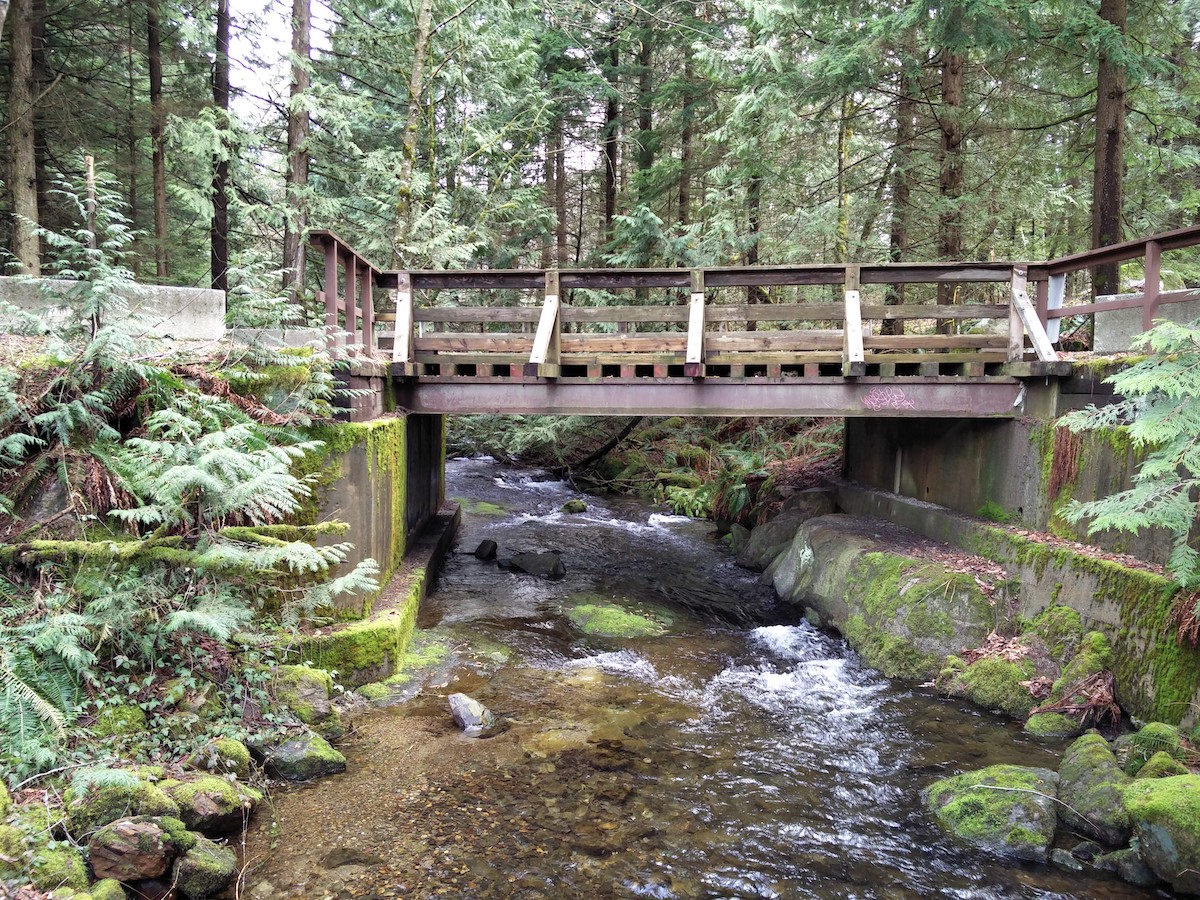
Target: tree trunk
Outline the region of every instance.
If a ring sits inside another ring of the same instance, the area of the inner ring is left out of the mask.
[[[213,213],[211,228],[211,287],[215,290],[227,291],[228,287],[228,209],[229,147],[216,158],[212,185]],[[230,95],[230,73],[229,50],[231,24],[229,0],[217,0],[215,54],[213,73],[213,96],[216,107],[223,112],[222,127],[227,129]]]
[[[138,174],[140,157],[139,146],[140,129],[137,116],[135,112],[137,96],[137,73],[134,59],[135,37],[135,15],[134,0],[126,0],[127,36],[126,56],[127,68],[127,83],[125,135],[125,150],[128,162],[129,178],[127,200],[129,208],[129,220],[136,231],[138,227],[140,198],[138,191]],[[134,259],[142,259],[139,240],[134,246]]]
[[[603,136],[604,176],[603,188],[604,196],[604,218],[603,223],[604,241],[611,241],[613,234],[613,224],[617,205],[620,125],[619,120],[620,109],[619,98],[619,48],[615,34],[609,46],[608,69],[605,76],[608,83],[608,94],[605,105]]]
[[[287,204],[284,235],[284,291],[293,302],[299,302],[303,294],[305,282],[305,256],[303,240],[308,225],[306,192],[309,174],[308,140],[310,120],[307,111],[300,109],[303,95],[309,88],[309,75],[307,64],[310,58],[311,0],[292,0],[292,60],[287,123],[287,161],[286,192]]]
[[[163,82],[161,47],[161,32],[158,0],[146,0],[149,89],[151,112],[152,174],[154,224],[154,247],[156,275],[160,281],[169,278],[167,201],[165,163],[165,115],[162,98]]]
[[[2,34],[7,12],[9,7],[9,3],[8,0],[0,0],[0,34]]]
[[[33,62],[34,26],[31,0],[16,0],[12,4],[12,31],[10,49],[10,72],[8,140],[9,146],[9,189],[12,197],[13,223],[11,249],[23,273],[40,275],[40,247],[36,230],[39,220],[35,147]]]
[[[748,244],[745,255],[746,265],[753,266],[759,263],[759,246],[761,238],[761,210],[763,179],[762,173],[755,168],[751,175],[748,183],[746,200],[747,206]],[[765,302],[765,295],[761,286],[751,285],[746,288],[747,303],[752,304]],[[750,321],[746,323],[746,331],[757,331],[757,322]]]
[[[553,124],[554,154],[554,206],[556,218],[555,229],[556,257],[559,268],[564,267],[569,263],[568,243],[567,184],[565,169],[565,156],[564,115],[558,114]]]
[[[909,225],[911,217],[911,198],[913,178],[912,165],[912,146],[915,136],[916,88],[909,76],[904,73],[900,74],[900,89],[896,104],[896,123],[891,186],[892,207],[889,234],[889,261],[894,262],[906,261],[909,247]],[[885,305],[903,305],[905,297],[905,285],[901,283],[889,284],[885,297]],[[885,320],[882,324],[881,333],[895,335],[903,333],[903,320]]]
[[[638,111],[637,122],[638,128],[636,162],[637,171],[644,173],[652,168],[655,157],[656,137],[653,132],[653,31],[648,21],[641,30],[638,59]],[[644,178],[638,182],[639,192],[638,201],[644,203],[649,201],[648,184]]]
[[[958,260],[963,254],[961,200],[963,186],[962,143],[963,139],[962,112],[966,55],[944,49],[942,55],[941,88],[941,105],[939,111],[939,123],[941,134],[940,149],[938,250],[940,258],[947,260]],[[955,303],[955,287],[950,284],[939,284],[937,290],[937,304],[946,305]]]
[[[678,189],[678,221],[681,228],[686,228],[689,224],[692,172],[694,106],[696,102],[693,84],[694,80],[694,68],[690,51],[684,60],[683,85],[683,95],[681,115],[680,160],[680,169]]]
[[[837,242],[836,253],[842,262],[848,262],[850,223],[850,194],[847,182],[847,174],[850,164],[850,142],[853,137],[853,127],[851,123],[853,112],[853,102],[851,96],[845,95],[842,101],[838,132],[837,161],[837,187],[838,197]]]
[[[425,87],[425,64],[432,36],[432,0],[420,0],[413,42],[413,60],[408,89],[408,101],[406,119],[402,141],[397,204],[398,231],[395,243],[397,255],[401,254],[409,240],[413,213],[412,181],[416,168],[418,135],[422,116]]]
[[[1092,247],[1100,247],[1119,242],[1122,236],[1123,180],[1123,151],[1125,120],[1126,72],[1114,59],[1102,50],[1099,56],[1093,174]],[[1119,293],[1119,263],[1095,268],[1093,275],[1093,296]],[[1126,0],[1101,0],[1099,10],[1101,18],[1124,34],[1127,14]]]

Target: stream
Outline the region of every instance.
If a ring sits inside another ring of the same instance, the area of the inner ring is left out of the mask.
[[[1014,723],[922,689],[892,683],[860,663],[839,638],[815,630],[737,565],[707,523],[677,517],[631,499],[582,497],[563,483],[478,459],[449,462],[447,495],[460,500],[465,515],[455,550],[420,613],[414,652],[428,663],[389,706],[363,715],[340,748],[347,757],[348,773],[304,786],[277,788],[246,834],[243,898],[373,898],[410,897],[520,898],[1143,898],[1171,895],[1042,866],[997,859],[958,845],[938,831],[919,799],[920,790],[937,778],[1000,762],[1056,768],[1061,749],[1026,740]],[[569,609],[613,605],[649,618],[660,634],[633,638],[589,637],[567,617]],[[554,582],[508,572],[471,554],[485,537],[507,550],[560,552],[568,575]],[[451,723],[445,697],[460,690],[484,702],[505,724],[495,737],[467,738]],[[563,502],[578,497],[589,504],[584,513],[561,513]]]

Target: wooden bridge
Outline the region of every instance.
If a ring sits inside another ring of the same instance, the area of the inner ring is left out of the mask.
[[[1137,306],[1148,328],[1161,304],[1198,298],[1197,291],[1158,291],[1162,252],[1200,245],[1200,225],[1046,262],[972,262],[770,266],[685,269],[394,271],[378,270],[330,231],[311,236],[324,255],[326,328],[375,358],[389,358],[400,404],[415,413],[500,413],[1008,417],[1024,414],[1025,378],[1070,374],[1054,347],[1061,320]],[[1067,275],[1099,265],[1139,258],[1145,259],[1146,289],[1135,297],[1064,307]],[[377,304],[379,292],[388,292],[395,300]]]

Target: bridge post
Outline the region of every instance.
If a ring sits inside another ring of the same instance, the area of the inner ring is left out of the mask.
[[[338,321],[338,285],[337,281],[338,255],[336,241],[327,238],[324,243],[325,270],[324,274],[325,316],[326,339],[331,345],[339,343],[337,336],[339,332]]]
[[[1149,330],[1152,326],[1157,313],[1159,303],[1161,268],[1161,243],[1152,240],[1147,242],[1145,247],[1143,296],[1144,300],[1142,320],[1142,330]]]
[[[703,270],[692,270],[690,274],[691,282],[691,294],[689,308],[688,331],[684,371],[685,377],[703,378],[705,374],[704,357],[705,309],[705,283]]]
[[[411,275],[406,272],[399,272],[397,276],[397,302],[395,318],[392,357],[393,369],[398,375],[409,376],[417,374],[415,361],[413,293]]]
[[[344,258],[345,277],[344,282],[344,312],[345,330],[348,335],[347,340],[349,344],[359,343],[360,336],[359,325],[358,278],[358,259],[353,253],[347,253]]]
[[[1020,361],[1024,354],[1024,335],[1028,333],[1037,358],[1041,361],[1053,361],[1057,358],[1041,321],[1027,291],[1027,267],[1023,265],[1013,266],[1011,282],[1010,331],[1008,358],[1010,362]]]
[[[376,345],[374,331],[373,287],[374,273],[370,267],[364,265],[359,268],[359,276],[360,280],[358,294],[361,303],[362,323],[362,341],[365,352],[368,356],[372,355]]]
[[[863,341],[863,329],[861,311],[860,270],[858,266],[847,266],[845,272],[844,293],[843,345],[842,372],[844,377],[859,377],[865,375],[865,359]]]
[[[559,283],[559,273],[555,270],[547,270],[545,274],[545,303],[542,310],[528,363],[524,366],[524,375],[531,376],[557,378],[560,372],[561,340]]]

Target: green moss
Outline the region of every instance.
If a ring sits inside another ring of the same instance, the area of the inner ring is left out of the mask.
[[[1130,820],[1121,802],[1121,792],[1128,780],[1106,740],[1095,731],[1076,739],[1066,750],[1059,768],[1059,798],[1062,802],[1057,814],[1068,827],[1108,845],[1118,846],[1127,842],[1130,832]]]
[[[1159,877],[1170,882],[1177,891],[1189,894],[1200,892],[1200,776],[1181,775],[1172,777],[1137,779],[1124,789],[1122,798],[1133,824],[1143,858]]]
[[[568,514],[578,514],[587,511],[587,503],[579,498],[569,500],[562,505],[561,511]]]
[[[1071,607],[1060,605],[1051,605],[1036,617],[1029,630],[1041,637],[1055,661],[1061,666],[1079,651],[1083,634],[1083,627],[1079,613]]]
[[[1033,663],[1027,659],[1014,662],[996,657],[985,657],[972,664],[958,678],[967,696],[972,702],[989,709],[998,710],[1018,719],[1025,719],[1038,702],[1021,682],[1030,680],[1035,674]]]
[[[203,830],[213,816],[234,814],[242,809],[242,799],[235,787],[226,779],[209,775],[202,775],[185,782],[162,782],[163,790],[179,804],[181,821],[190,829]]]
[[[104,707],[98,714],[91,730],[94,735],[99,738],[137,734],[144,732],[147,726],[147,718],[145,712],[138,706],[131,704]]]
[[[360,697],[370,701],[376,701],[388,699],[392,696],[392,690],[387,684],[380,682],[374,682],[356,688],[355,691]]]
[[[71,785],[64,794],[64,804],[70,832],[76,839],[82,839],[98,827],[128,816],[179,816],[179,806],[157,786],[138,779],[130,773],[124,773],[130,776],[128,783]]]
[[[233,850],[219,845],[201,836],[191,849],[177,862],[173,872],[173,878],[182,896],[186,898],[204,898],[213,896],[232,884],[237,872],[237,859]]]
[[[1146,725],[1130,737],[1124,746],[1125,758],[1125,772],[1130,775],[1136,775],[1151,757],[1160,752],[1164,752],[1175,759],[1181,759],[1184,753],[1181,737],[1176,727],[1160,722],[1153,722]]]
[[[304,724],[313,724],[324,717],[325,709],[318,710],[310,698],[319,698],[323,701],[327,701],[335,691],[333,679],[329,672],[323,669],[300,665],[279,665],[273,671],[272,690],[277,700],[287,706]]]
[[[0,779],[0,820],[3,820],[8,814],[12,805],[11,797],[6,785]]]
[[[1077,718],[1058,713],[1048,712],[1031,715],[1025,723],[1023,728],[1024,732],[1036,738],[1044,740],[1053,740],[1073,737],[1079,735],[1083,731],[1083,726]]]
[[[1019,521],[1019,516],[1006,510],[1003,506],[989,499],[975,514],[981,518],[1000,523],[1010,523]]]
[[[620,638],[630,638],[656,636],[664,634],[666,630],[664,625],[650,617],[630,612],[610,604],[580,604],[568,610],[567,616],[574,626],[586,634],[593,636]]]
[[[93,900],[126,900],[126,894],[119,881],[110,878],[95,882],[88,890]]]
[[[486,501],[468,498],[454,498],[464,511],[473,515],[489,517],[503,517],[509,515],[508,510],[498,504]]]
[[[1190,770],[1166,751],[1157,751],[1141,767],[1136,775],[1136,779],[1170,777],[1190,774]]]
[[[240,780],[245,780],[250,777],[251,767],[251,756],[247,747],[241,742],[231,738],[223,737],[215,739],[209,746],[217,761],[215,770],[232,774]]]
[[[925,799],[941,826],[956,836],[987,849],[1028,859],[1044,860],[1053,835],[1055,822],[1052,800],[1055,795],[1054,773],[1045,770],[1006,765],[997,765],[936,782],[924,792]]]
[[[690,470],[682,471],[672,471],[660,472],[655,475],[655,481],[663,486],[693,489],[700,488],[703,483],[702,479]]]
[[[47,847],[35,852],[31,861],[30,878],[35,887],[44,890],[66,887],[79,891],[87,890],[89,882],[86,863],[81,852],[73,848],[59,847],[51,848]]]
[[[922,652],[904,639],[868,624],[862,615],[854,615],[846,623],[843,631],[847,641],[866,663],[891,678],[915,681],[928,677],[928,673],[936,668],[939,662],[935,654]]]

